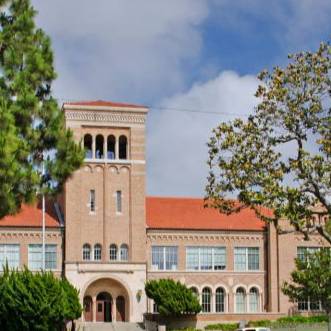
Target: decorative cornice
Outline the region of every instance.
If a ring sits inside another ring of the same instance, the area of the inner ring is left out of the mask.
[[[21,231],[1,231],[0,234],[0,239],[13,239],[18,238],[16,239],[23,238],[36,238],[40,239],[43,237],[42,236],[41,232]],[[59,238],[61,237],[61,233],[59,232],[46,232],[46,238],[50,239]]]
[[[235,235],[213,234],[192,234],[194,233],[186,234],[169,234],[161,233],[157,234],[153,233],[154,234],[147,234],[147,237],[150,242],[167,241],[171,242],[175,240],[186,241],[194,241],[198,242],[202,240],[212,241],[216,241],[231,242],[235,241],[237,242],[243,240],[256,241],[263,242],[264,238],[258,235],[251,235],[247,234],[243,235]]]
[[[65,111],[66,120],[82,121],[95,122],[106,122],[117,123],[144,124],[146,118],[145,113],[132,113],[112,112],[92,111],[94,112],[88,111]]]

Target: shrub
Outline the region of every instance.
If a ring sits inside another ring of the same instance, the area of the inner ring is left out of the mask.
[[[77,290],[66,280],[56,278],[52,272],[41,272],[33,273],[26,268],[22,271],[12,270],[11,272],[6,266],[4,272],[0,277],[0,322],[1,330],[10,330],[12,331],[25,330],[55,331],[62,330],[68,320],[76,319],[80,317],[82,309],[79,302]]]
[[[206,330],[212,330],[229,331],[233,331],[237,329],[238,327],[238,323],[218,323],[216,324],[211,324],[206,326],[205,329]]]
[[[178,316],[186,314],[196,314],[201,311],[201,307],[197,298],[193,292],[184,285],[171,279],[162,279],[158,280],[151,280],[146,283],[145,287],[145,291],[148,298],[153,299],[156,304],[158,308],[159,313],[164,316]]]

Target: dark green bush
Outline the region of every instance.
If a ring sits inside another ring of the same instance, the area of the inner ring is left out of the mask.
[[[183,284],[175,281],[171,279],[161,279],[159,280],[151,280],[146,283],[145,288],[146,294],[148,298],[153,299],[156,304],[158,308],[159,313],[164,316],[178,316],[186,314],[196,314],[201,311],[201,307],[197,298],[194,293]]]
[[[26,268],[23,271],[9,270],[7,266],[0,278],[0,329],[13,331],[24,330],[55,331],[62,330],[67,321],[79,318],[82,310],[78,296],[78,291],[66,280],[56,278],[52,272],[41,272],[33,273]]]

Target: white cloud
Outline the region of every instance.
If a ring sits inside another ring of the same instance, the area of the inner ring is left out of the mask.
[[[56,56],[56,64],[59,74],[59,78],[55,85],[55,91],[58,96],[71,99],[91,99],[103,98],[129,101],[146,100],[153,101],[162,96],[169,95],[183,88],[186,77],[182,63],[192,60],[198,56],[202,43],[201,34],[198,28],[208,14],[208,10],[206,2],[199,0],[158,0],[135,1],[127,0],[100,0],[93,2],[89,0],[60,0],[54,1],[34,0],[33,3],[39,12],[37,22],[52,37]]]
[[[148,164],[148,178],[147,185],[149,194],[166,195],[203,196],[208,170],[206,163],[208,155],[206,144],[213,128],[222,121],[227,121],[241,114],[244,115],[251,112],[256,104],[256,100],[254,96],[258,83],[257,79],[252,76],[240,76],[234,72],[226,71],[221,73],[215,78],[204,83],[195,84],[190,90],[185,93],[179,94],[162,102],[160,107],[182,109],[190,109],[204,111],[200,113],[184,112],[158,109],[152,109],[148,117],[148,140],[147,144]],[[209,114],[208,111],[232,114],[233,116]]]

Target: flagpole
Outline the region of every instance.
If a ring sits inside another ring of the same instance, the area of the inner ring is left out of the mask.
[[[43,191],[42,193],[42,269],[44,272],[45,268],[45,195]],[[45,170],[44,161],[43,159],[42,168],[42,172],[43,178],[45,174]]]

